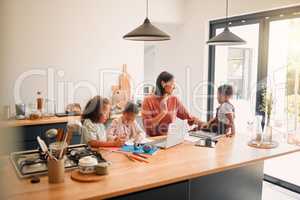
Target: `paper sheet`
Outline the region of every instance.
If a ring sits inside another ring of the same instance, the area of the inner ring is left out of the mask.
[[[145,138],[139,143],[143,144],[148,143],[153,141],[153,140],[146,138]],[[133,140],[129,140],[124,143],[127,145],[134,145],[134,144]]]

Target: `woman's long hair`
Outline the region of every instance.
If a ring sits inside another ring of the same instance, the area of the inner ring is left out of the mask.
[[[174,79],[174,76],[170,73],[166,71],[162,71],[164,72],[161,72],[157,78],[156,83],[155,95],[159,96],[163,96],[165,93],[164,89],[161,83],[162,81],[166,82],[170,81]]]

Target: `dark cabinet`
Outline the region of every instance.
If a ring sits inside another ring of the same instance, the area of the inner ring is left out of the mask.
[[[57,123],[53,124],[48,124],[36,125],[17,127],[6,128],[2,130],[2,134],[5,134],[5,139],[9,145],[5,149],[5,151],[9,153],[10,152],[21,151],[37,149],[38,148],[38,144],[36,139],[38,135],[39,136],[48,144],[56,141],[55,140],[55,139],[50,140],[45,136],[46,131],[52,128],[59,129],[57,128],[62,128],[66,133],[66,123]],[[72,139],[71,144],[79,144],[80,142],[81,137],[79,133],[74,133]]]
[[[263,162],[258,163],[237,168],[213,174],[196,178],[181,182],[160,187],[130,194],[111,199],[118,200],[140,200],[138,199],[147,200],[163,200],[167,199],[178,200],[261,200],[262,193],[263,171]]]

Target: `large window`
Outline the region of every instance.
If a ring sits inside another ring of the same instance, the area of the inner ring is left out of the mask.
[[[256,103],[255,105],[256,93],[253,91],[256,91],[257,73],[258,50],[259,34],[259,23],[252,24],[232,27],[231,31],[245,39],[248,43],[245,45],[228,47],[226,46],[219,46],[215,48],[215,72],[214,74],[215,80],[214,84],[215,88],[222,84],[226,84],[225,83],[233,85],[235,90],[233,101],[234,105],[236,105],[236,114],[243,113],[243,115],[236,116],[239,120],[247,121],[249,117],[254,116]],[[214,92],[214,109],[219,105],[216,99],[217,93],[217,89]],[[241,126],[236,128],[241,130],[244,126],[240,123],[236,123]],[[218,28],[216,31],[217,34],[223,30],[223,28]],[[245,115],[246,112],[250,115]]]
[[[272,135],[286,141],[287,134],[291,131],[295,132],[300,131],[300,6],[294,7],[230,18],[230,30],[247,41],[247,45],[235,46],[213,46],[209,47],[209,70],[208,79],[210,83],[208,89],[208,119],[212,116],[217,105],[216,96],[216,88],[223,83],[228,83],[233,85],[235,89],[235,95],[233,99],[236,109],[236,119],[239,132],[243,131],[249,119],[258,114],[263,115],[264,113],[261,107],[265,100],[265,91],[272,96],[273,104],[271,119],[275,130]],[[265,176],[266,180],[272,181],[294,190],[300,192],[300,175],[299,171],[300,159],[300,155],[295,154],[290,156],[276,159],[265,162]],[[210,36],[212,37],[221,32],[225,26],[226,19],[210,21]],[[282,165],[288,170],[282,171]]]

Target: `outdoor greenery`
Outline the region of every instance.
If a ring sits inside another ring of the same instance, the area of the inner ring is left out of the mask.
[[[287,71],[288,69],[287,76],[287,85],[288,107],[288,112],[291,114],[295,114],[296,112],[295,108],[298,108],[299,117],[298,118],[300,123],[300,36],[300,18],[296,19],[290,20],[289,37],[289,45],[288,60]],[[298,84],[298,89],[297,93],[298,95],[295,94],[295,84]],[[298,83],[296,83],[296,80],[298,80]],[[298,104],[298,107],[295,105]]]

